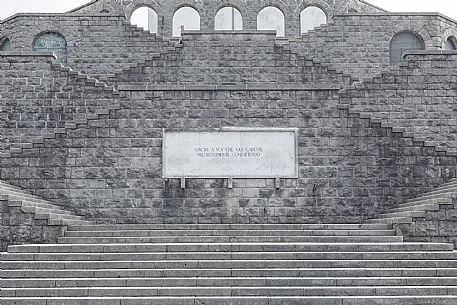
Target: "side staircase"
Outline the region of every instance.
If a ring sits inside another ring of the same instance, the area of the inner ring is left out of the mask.
[[[229,305],[292,305],[296,304],[323,305],[367,305],[371,304],[410,305],[457,305],[457,253],[450,243],[407,243],[387,224],[375,224],[312,224],[268,225],[264,224],[152,225],[84,225],[70,226],[58,244],[9,246],[9,251],[1,256],[2,305],[96,305]]]
[[[34,218],[37,220],[47,220],[47,225],[52,226],[87,224],[91,224],[91,222],[86,220],[81,216],[77,216],[74,212],[69,211],[42,198],[31,194],[22,189],[0,181],[0,201],[4,201],[8,207],[18,207],[22,212],[34,214]]]
[[[409,200],[404,203],[399,205],[395,208],[388,211],[384,214],[380,214],[377,218],[366,221],[373,224],[378,223],[392,224],[405,223],[411,223],[417,218],[425,218],[428,211],[429,212],[435,212],[445,208],[452,208],[454,204],[452,199],[457,199],[457,179],[454,179],[449,182],[444,184],[437,188],[425,193],[418,197]]]

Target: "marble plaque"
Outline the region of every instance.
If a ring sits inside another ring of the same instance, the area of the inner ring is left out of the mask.
[[[168,178],[286,178],[298,178],[297,143],[297,129],[283,129],[277,128],[257,129],[225,128],[211,131],[177,131],[170,132],[165,130],[163,140],[163,177]]]

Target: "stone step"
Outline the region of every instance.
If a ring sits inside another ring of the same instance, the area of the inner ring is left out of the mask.
[[[406,202],[403,204],[399,205],[399,207],[404,207],[401,205],[408,205],[406,206],[425,204],[436,204],[447,203],[451,201],[451,199],[449,198],[442,197],[438,196],[437,198],[416,198]]]
[[[0,181],[0,190],[5,189],[9,189],[22,191],[22,189],[21,188],[10,184],[3,181]]]
[[[457,186],[457,178],[454,178],[445,183],[441,184],[438,188],[445,187]]]
[[[46,209],[50,209],[63,210],[63,208],[59,206],[53,204],[49,202],[47,203],[41,203],[26,200],[21,202],[21,207],[33,207]]]
[[[67,226],[84,225],[89,225],[93,223],[91,221],[83,220],[79,220],[63,218],[59,218],[61,219],[49,219],[48,222],[49,225],[63,225]]]
[[[0,270],[1,279],[32,278],[121,278],[131,278],[158,277],[162,278],[177,277],[183,278],[192,277],[457,277],[457,268],[285,268],[263,269],[259,268],[255,269],[250,268],[236,269],[232,268],[226,269],[200,269],[142,269],[69,269],[61,270],[39,269],[15,270]]]
[[[37,261],[6,261],[2,262],[2,270],[50,270],[71,269],[75,270],[120,269],[210,269],[214,268],[219,269],[244,269],[242,268],[257,269],[298,268],[448,268],[457,267],[457,260],[297,260],[231,260],[189,260],[123,261],[67,261],[63,262]]]
[[[35,214],[35,218],[37,219],[62,220],[83,220],[84,218],[83,216],[79,216],[67,214],[65,214],[58,212],[60,213],[39,213]]]
[[[202,304],[209,305],[307,305],[375,305],[456,305],[457,296],[413,296],[404,295],[402,296],[354,296],[332,297],[302,297],[298,296],[278,297],[223,297],[219,296],[205,297],[114,297],[98,298],[94,297],[42,298],[31,297],[15,298],[3,298],[3,305],[103,305],[198,305]]]
[[[23,288],[88,287],[194,287],[218,287],[222,286],[235,287],[258,287],[264,286],[268,287],[281,286],[285,287],[292,286],[332,286],[336,287],[357,286],[363,286],[367,287],[376,286],[457,286],[457,277],[248,277],[191,277],[187,278],[78,278],[52,278],[2,279],[2,288]]]
[[[290,236],[391,236],[395,235],[395,230],[145,230],[109,231],[103,230],[105,231],[68,231],[65,233],[65,237],[129,237],[178,236],[279,236],[283,235]]]
[[[20,289],[10,288],[3,288],[1,293],[3,297],[110,297],[143,297],[166,296],[174,297],[179,296],[188,296],[192,297],[205,296],[287,296],[339,296],[343,295],[358,296],[391,296],[414,295],[430,296],[435,295],[453,295],[457,297],[457,286],[431,286],[427,287],[417,286],[395,286],[391,287],[387,286],[367,287],[322,287],[318,286],[310,287],[290,286],[288,287],[121,287],[114,288],[112,287],[99,287],[95,288],[85,287],[81,288],[77,287],[53,288],[24,288]]]
[[[38,197],[31,195],[23,195],[19,193],[6,192],[2,192],[0,195],[0,199],[2,200],[15,201],[26,201],[31,203],[42,204],[50,204],[50,202]]]
[[[407,200],[406,202],[413,202],[430,199],[446,199],[457,198],[457,188],[451,191],[445,190],[447,191],[435,191],[429,192],[415,198]]]
[[[121,224],[117,225],[98,225],[76,226],[70,226],[67,231],[114,231],[137,230],[389,230],[393,228],[385,224]]]
[[[424,211],[419,211],[411,210],[413,211],[398,212],[394,212],[382,214],[378,214],[377,217],[378,219],[387,218],[402,218],[406,217],[417,218],[422,218],[426,216],[426,212]]]
[[[396,208],[389,210],[389,212],[397,213],[398,212],[419,211],[438,211],[440,208],[440,204],[421,204],[419,205],[413,205],[408,207],[404,207]]]
[[[373,243],[309,243],[278,243],[264,242],[262,243],[162,243],[150,244],[146,243],[112,244],[52,244],[30,245],[14,245],[8,247],[8,252],[13,253],[102,253],[133,253],[156,252],[292,252],[383,252],[404,252],[419,251],[423,252],[438,251],[454,251],[454,244],[446,243],[413,243],[415,242],[383,243],[379,242]]]
[[[252,260],[292,260],[296,259],[307,260],[457,260],[457,251],[427,252],[408,252],[403,252],[172,252],[130,253],[110,253],[106,252],[102,253],[2,253],[1,261],[31,261],[35,260],[42,261],[119,261],[128,260],[133,261],[150,260]]]
[[[32,194],[28,191],[18,187],[3,183],[0,183],[0,194],[4,194],[21,195],[27,197],[41,199],[43,199],[37,196]]]
[[[371,224],[386,224],[391,225],[401,223],[412,223],[413,220],[412,217],[392,217],[388,218],[381,218],[369,219],[365,221],[366,223]]]
[[[27,205],[21,207],[21,210],[27,213],[44,214],[49,214],[68,215],[74,215],[75,214],[69,211],[58,209],[49,208],[45,208]]]
[[[248,242],[310,242],[325,243],[360,242],[399,242],[403,241],[403,236],[286,236],[282,235],[280,236],[175,236],[163,237],[159,236],[151,237],[62,237],[58,239],[58,242],[62,244],[101,244],[112,243],[116,244],[137,243],[198,243],[202,242],[207,243],[225,243]]]

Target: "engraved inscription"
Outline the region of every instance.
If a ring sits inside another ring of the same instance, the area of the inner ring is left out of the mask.
[[[193,132],[164,132],[163,151],[163,176],[167,178],[191,177],[200,178],[297,178],[297,160],[296,129],[278,129],[272,128],[270,129],[227,129],[211,131]]]

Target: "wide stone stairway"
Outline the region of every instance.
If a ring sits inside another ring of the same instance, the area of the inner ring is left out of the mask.
[[[266,305],[304,304],[321,305],[379,304],[412,305],[429,304],[438,305],[457,304],[457,253],[450,243],[407,243],[386,224],[253,225],[225,225],[209,224],[205,225],[88,225],[70,226],[58,244],[26,245],[11,246],[1,257],[2,305],[18,304],[29,305],[81,305],[133,305],[137,304],[160,305],[223,305],[227,304]]]

